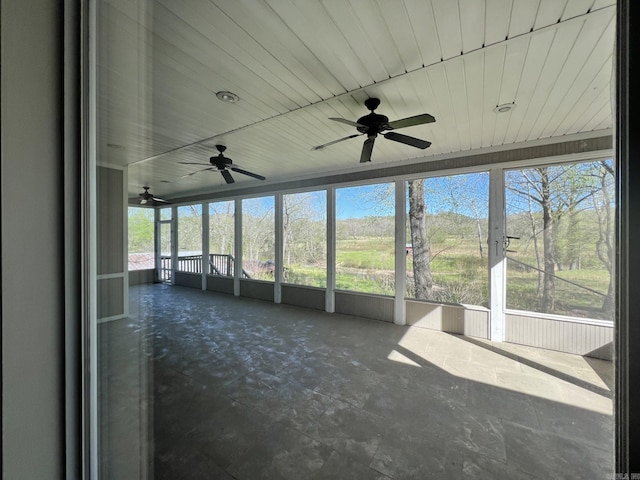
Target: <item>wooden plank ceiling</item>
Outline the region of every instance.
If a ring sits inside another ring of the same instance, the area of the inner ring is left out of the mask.
[[[446,154],[588,132],[608,134],[612,126],[610,91],[615,30],[615,0],[221,0],[145,1],[109,0],[100,3],[101,34],[99,51],[100,161],[128,166],[130,196],[136,196],[144,184],[164,198],[250,186],[258,180],[235,173],[236,184],[227,186],[219,173],[207,171],[183,177],[199,169],[178,161],[207,162],[218,144],[227,145],[226,155],[246,169],[263,175],[272,182],[398,163],[434,159]],[[437,118],[435,123],[404,128],[399,132],[433,142],[426,151],[378,137],[370,164],[358,163],[364,137],[354,138],[314,152],[311,147],[356,133],[355,127],[328,120],[329,116],[355,120],[368,112],[362,103],[369,97],[381,98],[379,112],[394,120],[427,112]],[[218,91],[231,91],[241,98],[237,104],[224,103],[215,98]],[[494,107],[508,102],[516,105],[510,112],[497,114]]]

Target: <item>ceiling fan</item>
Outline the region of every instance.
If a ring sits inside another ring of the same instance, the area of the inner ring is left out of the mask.
[[[261,180],[265,180],[265,176],[250,172],[241,168],[236,164],[234,164],[230,158],[224,156],[223,153],[226,149],[226,146],[222,145],[216,145],[216,149],[220,152],[217,156],[212,156],[209,161],[212,166],[208,168],[202,169],[183,176],[184,177],[193,175],[201,171],[210,170],[217,171],[221,173],[226,183],[230,184],[235,182],[229,171],[230,170]],[[209,164],[196,162],[179,162],[177,163],[188,165],[199,165],[204,166]]]
[[[391,131],[387,133],[383,132],[407,127],[435,122],[435,118],[431,115],[426,113],[390,122],[387,116],[375,113],[376,108],[379,106],[380,102],[379,98],[368,98],[364,103],[370,113],[360,118],[355,122],[341,118],[328,118],[331,120],[353,126],[358,130],[359,134],[355,134],[321,145],[313,147],[312,150],[319,150],[336,143],[366,134],[367,138],[364,142],[363,148],[361,153],[360,162],[362,163],[371,161],[371,155],[376,137],[380,134],[387,139],[415,147],[421,149],[427,149],[431,144],[431,142]]]
[[[169,203],[169,202],[161,198],[155,196],[149,192],[149,186],[143,186],[144,192],[139,194],[140,198],[140,204],[143,205],[157,203]]]

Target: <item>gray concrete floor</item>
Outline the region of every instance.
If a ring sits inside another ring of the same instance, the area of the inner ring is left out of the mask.
[[[183,288],[158,285],[131,288],[131,318],[101,325],[103,424],[102,442],[105,478],[138,478],[125,473],[133,468],[156,479],[524,479],[606,479],[613,470],[611,363],[577,356],[362,319]],[[126,432],[143,432],[140,441],[126,441]]]

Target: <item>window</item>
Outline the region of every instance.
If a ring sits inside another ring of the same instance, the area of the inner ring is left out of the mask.
[[[214,275],[233,276],[235,268],[234,246],[235,232],[234,215],[235,205],[234,201],[228,201],[224,202],[214,202],[209,205],[209,273]]]
[[[172,219],[172,210],[171,206],[166,208],[161,208],[160,211],[160,220],[164,220],[163,221]]]
[[[128,207],[128,270],[155,269],[154,244],[154,210],[145,208],[135,207]]]
[[[244,270],[243,274],[249,278],[270,281],[274,281],[275,265],[275,219],[274,196],[264,197],[242,200],[242,227],[243,257],[242,266]]]
[[[283,263],[285,268],[282,280],[287,283],[321,287],[326,287],[326,191],[283,195]]]
[[[614,306],[614,280],[611,274],[614,261],[614,171],[611,159],[593,162],[539,167],[506,172],[506,225],[510,243],[507,249],[507,308],[545,313],[602,319],[612,319]]]
[[[178,261],[176,270],[197,273],[202,273],[202,205],[178,206]]]
[[[438,302],[470,304],[488,306],[488,263],[487,240],[489,190],[489,176],[487,172],[476,173],[412,180],[408,182],[407,221],[406,233],[407,237],[407,297]]]
[[[388,183],[337,189],[336,193],[336,289],[388,295],[395,295],[395,253],[394,184]]]

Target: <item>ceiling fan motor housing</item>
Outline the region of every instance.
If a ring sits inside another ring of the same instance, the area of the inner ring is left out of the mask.
[[[370,135],[379,133],[384,130],[388,129],[389,120],[387,116],[371,112],[371,113],[362,117],[357,120],[357,124],[362,125],[355,128],[361,133],[366,133]]]
[[[380,105],[380,99],[373,97],[369,97],[371,98],[366,99],[364,103],[366,108],[372,112]]]
[[[369,98],[364,102],[365,106],[370,112],[369,114],[359,118],[357,122],[360,126],[355,127],[361,133],[368,134],[371,136],[380,133],[381,131],[389,129],[389,120],[387,116],[374,113],[375,109],[380,105],[380,100],[377,98]]]
[[[150,200],[153,196],[150,192],[149,194],[149,187],[143,186],[144,192],[139,195],[142,199],[146,201]]]
[[[219,170],[223,170],[232,165],[232,161],[230,158],[226,157],[221,153],[217,156],[214,156],[210,157],[210,163],[214,166]]]
[[[214,166],[220,171],[224,170],[232,164],[232,160],[224,156],[223,153],[227,147],[224,145],[217,144],[215,147],[219,152],[219,155],[210,157],[210,163]]]

